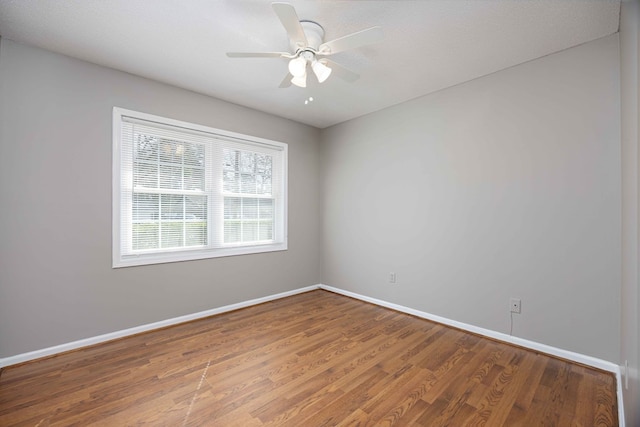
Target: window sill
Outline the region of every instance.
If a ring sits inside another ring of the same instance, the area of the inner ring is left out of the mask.
[[[287,242],[278,243],[250,246],[240,246],[210,249],[183,250],[171,252],[162,252],[144,253],[133,255],[114,257],[112,268],[119,268],[146,265],[179,262],[240,255],[256,254],[270,252],[283,251],[287,251]]]

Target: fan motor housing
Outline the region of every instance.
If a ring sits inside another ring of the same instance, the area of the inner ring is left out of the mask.
[[[323,42],[324,36],[324,30],[322,26],[316,22],[307,20],[301,20],[300,23],[305,34],[308,44],[306,47],[318,51],[319,47]],[[301,48],[298,46],[292,45],[293,50],[298,50]]]

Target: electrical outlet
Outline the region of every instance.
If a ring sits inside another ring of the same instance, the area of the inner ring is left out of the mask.
[[[521,300],[518,298],[510,298],[510,312],[519,314],[520,312],[521,314]]]
[[[389,283],[394,284],[396,283],[396,273],[394,272],[390,272],[389,275]]]

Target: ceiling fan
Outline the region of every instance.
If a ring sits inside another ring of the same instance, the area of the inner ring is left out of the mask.
[[[272,6],[288,35],[293,53],[285,52],[228,52],[227,56],[233,58],[265,58],[272,57],[289,59],[288,72],[279,87],[284,88],[293,84],[300,87],[306,87],[307,81],[307,69],[311,68],[319,83],[323,83],[332,73],[350,83],[360,78],[358,74],[326,58],[330,55],[381,41],[383,37],[382,27],[377,26],[365,29],[327,42],[323,42],[324,30],[320,24],[312,21],[299,19],[295,9],[290,3],[274,2]]]

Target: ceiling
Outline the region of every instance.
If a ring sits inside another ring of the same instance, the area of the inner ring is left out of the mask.
[[[152,79],[321,128],[338,123],[503,69],[608,35],[618,31],[620,2],[616,0],[477,0],[373,1],[291,0],[300,19],[316,21],[324,27],[327,41],[373,26],[382,26],[385,37],[380,43],[333,55],[332,59],[362,75],[355,83],[348,83],[333,76],[320,85],[311,78],[307,88],[277,88],[287,72],[287,60],[279,58],[240,59],[226,57],[226,51],[289,51],[287,33],[267,0],[0,0],[0,36]],[[303,102],[311,96],[315,99],[307,105]]]

